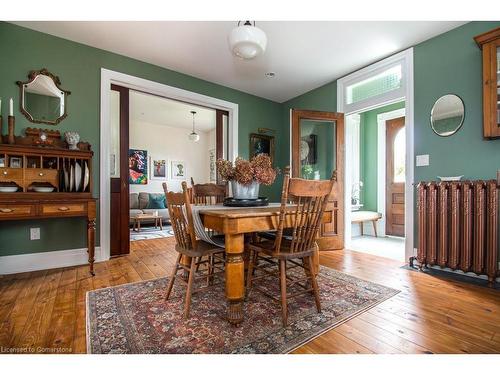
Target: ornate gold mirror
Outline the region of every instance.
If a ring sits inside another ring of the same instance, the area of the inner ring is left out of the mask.
[[[42,123],[55,125],[62,121],[67,115],[67,97],[71,92],[61,88],[59,78],[45,69],[31,71],[28,76],[29,80],[24,82],[20,81],[15,82],[20,86],[20,110],[28,120],[34,123]]]

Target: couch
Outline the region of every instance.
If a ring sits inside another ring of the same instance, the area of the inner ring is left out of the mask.
[[[169,220],[169,215],[167,207],[163,209],[155,208],[147,208],[150,200],[150,194],[160,195],[164,196],[164,193],[153,193],[141,192],[139,193],[130,193],[130,224],[134,223],[133,222],[133,218],[138,214],[144,213],[145,214],[151,214],[158,210],[158,216],[162,217],[162,222],[165,222]],[[144,220],[144,222],[148,222],[148,220]],[[152,222],[154,220],[149,220]]]

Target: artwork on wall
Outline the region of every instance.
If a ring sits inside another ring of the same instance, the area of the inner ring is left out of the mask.
[[[185,179],[186,177],[186,172],[185,165],[184,161],[171,161],[171,178],[174,179]]]
[[[304,165],[312,165],[317,163],[317,134],[310,134],[301,138],[300,152],[301,164]]]
[[[210,151],[209,149],[209,166],[210,170],[209,179],[210,182],[216,182],[216,151],[215,149],[211,149]]]
[[[167,177],[167,164],[165,159],[161,159],[153,158],[152,159],[150,163],[151,167],[150,179],[153,180],[165,180]]]
[[[274,141],[275,137],[273,136],[253,133],[250,136],[250,140],[249,144],[250,148],[249,153],[250,158],[260,154],[264,153],[270,156],[272,162],[274,163]]]
[[[129,184],[148,184],[148,159],[146,150],[142,150],[130,149],[128,154],[129,164]]]

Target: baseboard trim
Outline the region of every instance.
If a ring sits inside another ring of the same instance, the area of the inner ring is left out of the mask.
[[[81,249],[75,249],[55,251],[5,256],[0,256],[0,275],[28,272],[49,269],[88,264],[88,256],[86,247]],[[101,251],[101,247],[95,247],[95,256],[96,262],[104,261]]]

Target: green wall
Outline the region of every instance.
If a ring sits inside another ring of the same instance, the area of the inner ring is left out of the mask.
[[[500,167],[500,140],[484,140],[482,136],[482,66],[481,51],[474,42],[473,37],[479,34],[500,26],[500,22],[472,22],[414,46],[414,139],[415,155],[430,154],[430,165],[426,167],[415,167],[415,181],[428,180],[436,180],[436,176],[447,176],[462,175],[469,179],[488,179],[495,178],[496,172]],[[458,94],[463,100],[465,107],[465,119],[462,128],[452,137],[439,137],[430,128],[429,117],[433,103],[441,96],[448,93]],[[336,81],[328,84],[283,103],[283,134],[289,138],[289,110],[292,108],[336,111]],[[285,156],[289,153],[288,143]]]
[[[377,206],[378,162],[378,132],[377,115],[403,108],[406,104],[403,102],[399,102],[361,113],[360,118],[360,178],[364,184],[361,196],[363,205],[363,210],[380,211]]]
[[[82,140],[90,142],[95,153],[94,162],[94,195],[99,198],[99,139],[100,73],[101,67],[218,98],[239,104],[239,154],[244,157],[248,157],[248,134],[262,127],[280,130],[282,126],[282,108],[281,104],[179,73],[102,50],[90,47],[7,23],[0,22],[0,37],[3,53],[0,53],[0,96],[3,100],[2,115],[7,118],[8,98],[13,97],[15,101],[16,134],[20,134],[26,127],[33,126],[19,111],[19,91],[15,81],[25,80],[29,71],[44,68],[59,76],[63,88],[71,91],[68,101],[68,117],[55,127],[47,126],[63,133],[70,130],[79,131]],[[0,256],[65,249],[82,248],[86,246],[86,229],[82,219],[75,219],[5,222],[0,223]],[[288,141],[279,136],[279,131],[276,138],[276,164],[282,167],[284,163],[283,155],[280,151],[288,146]],[[275,200],[279,197],[281,185],[278,181],[272,188],[263,187],[263,193]],[[29,241],[29,227],[41,227],[41,240]]]

